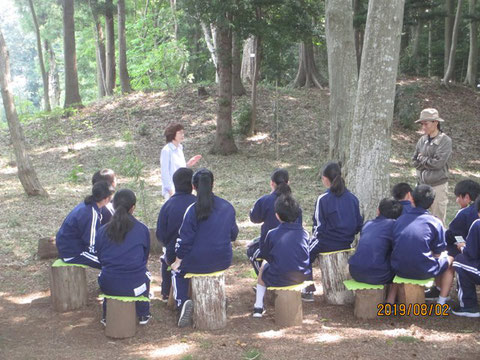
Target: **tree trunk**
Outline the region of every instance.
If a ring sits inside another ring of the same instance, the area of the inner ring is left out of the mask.
[[[418,76],[419,70],[418,58],[420,39],[421,35],[423,26],[423,22],[421,19],[417,19],[417,23],[413,28],[413,37],[412,35],[413,40],[412,45],[411,60],[414,66],[415,72]]]
[[[49,78],[49,83],[51,90],[50,94],[51,96],[51,104],[54,108],[60,106],[60,99],[61,95],[60,82],[58,70],[54,51],[47,40],[44,40],[44,45],[46,53],[48,53],[49,65],[49,70],[48,74]]]
[[[351,0],[344,0],[340,1],[328,0],[326,6],[326,34],[328,58],[329,81],[330,93],[330,123],[329,158],[337,160],[344,164],[348,161],[349,148],[354,111],[358,76],[353,26],[353,17]],[[345,176],[348,173],[344,171]]]
[[[216,70],[215,80],[217,84],[219,83],[218,64],[218,56],[216,48],[215,33],[215,29],[206,25],[205,22],[201,21],[200,23],[204,34],[204,38],[207,45],[207,47],[210,53],[211,58]]]
[[[475,17],[476,0],[470,0],[469,3],[470,25],[470,46],[469,53],[467,70],[467,74],[465,80],[465,84],[475,88],[476,84],[477,69],[478,55],[478,23]]]
[[[226,155],[237,152],[237,148],[232,135],[232,61],[231,57],[232,51],[232,45],[231,32],[227,24],[223,23],[228,19],[221,19],[218,24],[216,40],[216,45],[218,62],[217,71],[219,77],[218,94],[217,127],[216,128],[215,141],[211,153],[220,154]]]
[[[293,86],[297,88],[301,87],[312,88],[312,87],[323,88],[322,83],[323,82],[319,75],[315,64],[312,39],[310,38],[300,44],[299,65],[296,77],[294,81]]]
[[[106,63],[105,42],[102,25],[98,17],[97,13],[98,9],[95,5],[97,4],[95,0],[95,4],[90,0],[89,2],[90,8],[94,22],[95,45],[96,49],[96,62],[97,78],[98,98],[103,98],[106,94]]]
[[[446,73],[448,66],[450,55],[451,44],[453,31],[454,19],[454,14],[453,16],[454,8],[454,0],[445,0],[445,9],[446,15],[445,19],[444,42],[444,73]]]
[[[174,22],[174,34],[175,40],[179,41],[178,40],[178,23],[176,13],[177,12],[176,7],[176,0],[170,0],[170,4],[173,18]]]
[[[448,84],[453,78],[453,74],[455,66],[455,61],[456,49],[460,24],[462,4],[463,0],[458,0],[456,14],[453,29],[451,45],[449,57],[448,66],[442,81],[445,86],[448,86]]]
[[[75,39],[74,8],[74,0],[63,0],[63,10],[64,50],[65,83],[65,97],[64,108],[75,106],[82,107],[79,90],[76,56]]]
[[[375,217],[379,201],[390,193],[389,180],[389,163],[391,147],[391,135],[395,93],[396,78],[398,66],[401,34],[403,20],[404,0],[393,1],[375,0],[370,0],[368,10],[364,44],[357,92],[348,166],[347,183],[352,192],[358,196],[362,212],[365,219],[371,219]]]
[[[257,108],[256,104],[257,96],[257,87],[260,67],[262,55],[261,52],[261,36],[255,36],[254,39],[255,57],[253,57],[254,61],[254,72],[252,82],[251,105],[251,115],[248,133],[249,137],[250,136],[254,135],[256,131],[255,129],[256,125],[256,116]]]
[[[118,31],[119,53],[119,73],[121,85],[122,92],[123,94],[132,92],[127,66],[126,44],[125,27],[125,0],[118,0]]]
[[[241,96],[246,94],[246,91],[243,85],[241,77],[242,54],[241,49],[242,49],[241,42],[237,34],[233,32],[232,37],[232,94],[235,96]]]
[[[363,42],[364,33],[362,29],[358,27],[354,27],[354,31],[355,49],[357,64],[357,75],[360,70],[361,56],[362,52]],[[359,13],[360,9],[360,0],[353,0],[353,7],[354,17]]]
[[[254,37],[252,36],[245,41],[243,48],[242,64],[241,71],[241,77],[244,83],[252,83],[254,70],[254,62],[252,54],[254,54],[255,50],[254,43]]]
[[[18,171],[18,176],[25,191],[28,195],[34,195],[49,196],[43,188],[40,183],[26,151],[23,131],[21,127],[15,107],[13,95],[11,88],[10,68],[8,51],[1,30],[0,31],[0,85],[4,107],[12,143],[16,159]]]
[[[193,323],[195,328],[201,330],[215,330],[225,328],[227,324],[226,308],[225,275],[223,274],[216,276],[199,276],[191,278],[192,298],[194,305]]]
[[[112,95],[115,87],[116,74],[115,53],[115,41],[114,28],[113,7],[112,0],[106,0],[105,17],[106,43],[106,89],[107,95]]]
[[[37,44],[37,48],[40,68],[42,77],[44,94],[43,93],[44,105],[44,110],[50,113],[51,109],[49,95],[49,86],[48,77],[45,68],[41,40],[40,31],[35,11],[32,0],[29,0],[29,4],[32,15],[35,32],[36,36]]]

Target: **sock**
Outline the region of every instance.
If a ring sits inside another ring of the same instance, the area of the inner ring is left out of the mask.
[[[437,304],[443,305],[446,304],[446,303],[449,299],[450,298],[446,297],[439,296],[437,302]]]
[[[254,305],[255,308],[263,308],[263,301],[264,295],[266,291],[266,287],[262,285],[258,284],[257,283],[256,300],[256,301]]]

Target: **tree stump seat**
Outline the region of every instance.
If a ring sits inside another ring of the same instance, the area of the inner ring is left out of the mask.
[[[351,279],[343,282],[348,290],[354,291],[355,295],[354,316],[360,319],[374,319],[377,317],[378,309],[378,304],[382,304],[385,299],[385,285],[375,285],[359,282]]]
[[[275,291],[275,322],[278,326],[283,327],[297,326],[302,324],[303,320],[303,309],[301,297],[301,290],[314,283],[311,281],[305,281],[304,283],[283,287],[269,287],[266,289]]]
[[[346,288],[343,282],[350,278],[348,267],[348,260],[351,254],[355,250],[352,248],[343,250],[319,254],[319,261],[322,279],[323,292],[326,299],[329,304],[337,305],[354,304],[354,294]]]
[[[55,237],[43,237],[38,240],[37,255],[38,259],[54,259],[58,258],[58,251],[56,245]]]
[[[411,279],[395,276],[393,283],[400,284],[401,285],[398,291],[398,302],[406,305],[413,304],[425,304],[425,287],[431,287],[433,284],[433,278],[422,280]]]
[[[62,259],[58,259],[50,266],[50,283],[51,299],[54,310],[60,312],[65,312],[81,308],[87,304],[88,296],[86,276],[86,271],[87,265],[65,263]]]

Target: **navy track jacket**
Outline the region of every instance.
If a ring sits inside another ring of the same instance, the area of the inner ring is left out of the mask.
[[[478,213],[474,204],[471,204],[470,206],[460,209],[457,213],[455,217],[451,222],[447,231],[446,232],[446,241],[448,245],[453,245],[456,241],[455,236],[462,236],[465,240],[472,224],[475,220],[479,218]]]
[[[475,273],[480,277],[480,219],[476,219],[473,223],[470,228],[469,232],[466,239],[466,244],[462,252],[465,258],[470,261],[470,264],[474,265],[478,271]]]
[[[401,200],[400,202],[402,205],[402,214],[404,214],[410,211],[413,207],[412,203],[408,200]]]

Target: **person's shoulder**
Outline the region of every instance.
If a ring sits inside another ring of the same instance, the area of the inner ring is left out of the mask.
[[[165,144],[162,149],[162,152],[172,152],[170,151],[174,150],[174,145],[170,142],[166,144]]]
[[[214,196],[214,204],[218,206],[222,211],[227,209],[235,211],[235,210],[232,204],[227,200],[222,198],[215,195]]]
[[[134,222],[134,228],[139,229],[137,230],[149,232],[149,228],[141,221],[136,218],[137,217],[131,216]]]

